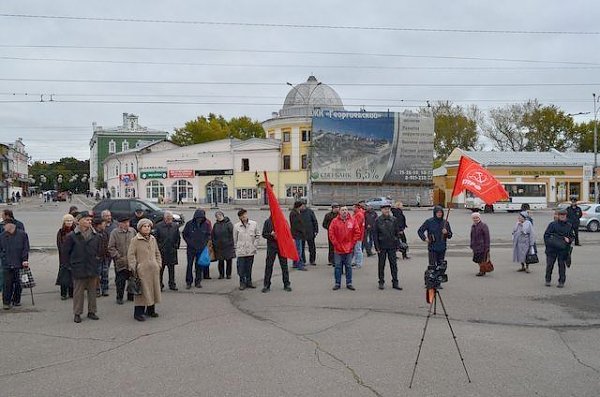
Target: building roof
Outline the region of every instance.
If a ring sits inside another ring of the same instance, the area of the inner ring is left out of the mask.
[[[302,116],[312,116],[314,108],[344,110],[342,100],[335,90],[329,86],[317,80],[316,77],[311,75],[306,82],[297,85],[292,88],[287,95],[284,102],[283,107],[279,112],[279,117]]]
[[[594,153],[568,152],[561,152],[554,150],[546,152],[512,152],[506,151],[502,152],[494,151],[467,151],[457,148],[450,155],[443,166],[456,166],[460,158],[463,154],[484,166],[522,166],[545,167],[580,167],[586,165],[592,166],[594,162]]]
[[[128,150],[122,151],[109,155],[106,159],[107,160],[118,156],[130,154],[140,152],[153,146],[162,142],[169,142],[176,146],[180,146],[169,140],[163,139],[164,140],[159,140],[149,141],[145,143]]]

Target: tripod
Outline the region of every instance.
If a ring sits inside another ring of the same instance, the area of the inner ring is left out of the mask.
[[[439,299],[442,308],[455,344],[463,367],[469,383],[472,383],[464,361],[461,351],[457,342],[456,336],[453,329],[451,324],[444,304],[440,293],[437,288],[433,288],[434,292],[434,295],[429,307],[428,313],[422,335],[418,350],[418,352],[413,370],[410,382],[409,388],[412,388],[413,382],[415,375],[418,363],[425,337],[429,321],[433,313],[435,316],[437,307],[437,299]]]

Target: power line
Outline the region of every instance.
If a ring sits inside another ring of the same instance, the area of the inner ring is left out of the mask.
[[[132,23],[149,23],[191,25],[252,27],[261,28],[278,28],[311,29],[350,30],[373,31],[411,32],[434,33],[490,34],[531,35],[583,35],[587,36],[600,35],[600,32],[594,31],[553,31],[549,30],[545,31],[525,30],[503,29],[499,30],[483,29],[456,29],[434,28],[397,27],[385,26],[364,26],[342,25],[298,24],[268,23],[235,22],[227,21],[183,20],[149,19],[119,18],[51,15],[18,14],[8,13],[0,13],[0,17],[15,18],[38,19],[109,22]]]
[[[600,66],[600,63],[588,62],[564,61],[500,58],[496,58],[457,56],[404,54],[398,53],[380,53],[358,52],[326,51],[284,50],[240,49],[205,48],[183,47],[159,47],[137,46],[93,46],[71,45],[24,45],[0,44],[0,48],[26,48],[69,49],[115,50],[122,51],[130,51],[134,50],[149,51],[221,52],[228,53],[247,53],[270,54],[324,55],[333,56],[361,56],[384,57],[398,57],[403,58],[426,59],[460,60],[475,61],[512,62],[530,63],[555,64]]]

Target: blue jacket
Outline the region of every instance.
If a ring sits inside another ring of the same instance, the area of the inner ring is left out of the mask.
[[[452,231],[449,223],[442,217],[438,219],[435,215],[436,212],[441,211],[443,212],[443,208],[437,205],[433,210],[434,216],[426,220],[418,230],[419,237],[424,241],[428,241],[428,247],[429,251],[439,252],[443,252],[446,250],[447,246],[446,240],[452,238]],[[442,230],[444,227],[447,231],[447,235],[444,237]]]
[[[0,233],[0,262],[4,268],[17,269],[22,267],[22,263],[28,260],[30,246],[28,236],[25,232],[19,229],[16,229],[14,234],[10,234],[7,232]]]

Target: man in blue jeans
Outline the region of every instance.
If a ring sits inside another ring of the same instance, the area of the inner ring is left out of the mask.
[[[355,218],[350,215],[348,208],[344,206],[340,210],[339,214],[331,223],[328,230],[329,236],[334,248],[335,267],[334,274],[335,282],[333,290],[339,290],[341,286],[342,267],[345,269],[346,277],[346,288],[353,291],[356,290],[352,283],[352,268],[351,263],[355,244],[362,238],[360,230],[356,222]]]
[[[294,205],[294,207],[289,216],[292,237],[294,238],[296,249],[298,253],[299,259],[293,263],[293,267],[301,271],[307,270],[303,261],[304,242],[308,240],[307,229],[302,218],[302,212],[305,208],[305,204],[301,201],[297,201]]]
[[[247,288],[256,288],[252,281],[252,269],[255,255],[257,252],[258,241],[260,234],[255,221],[249,220],[246,209],[239,209],[238,214],[239,222],[234,225],[233,236],[237,259],[237,269],[240,281],[239,289],[244,290]]]

